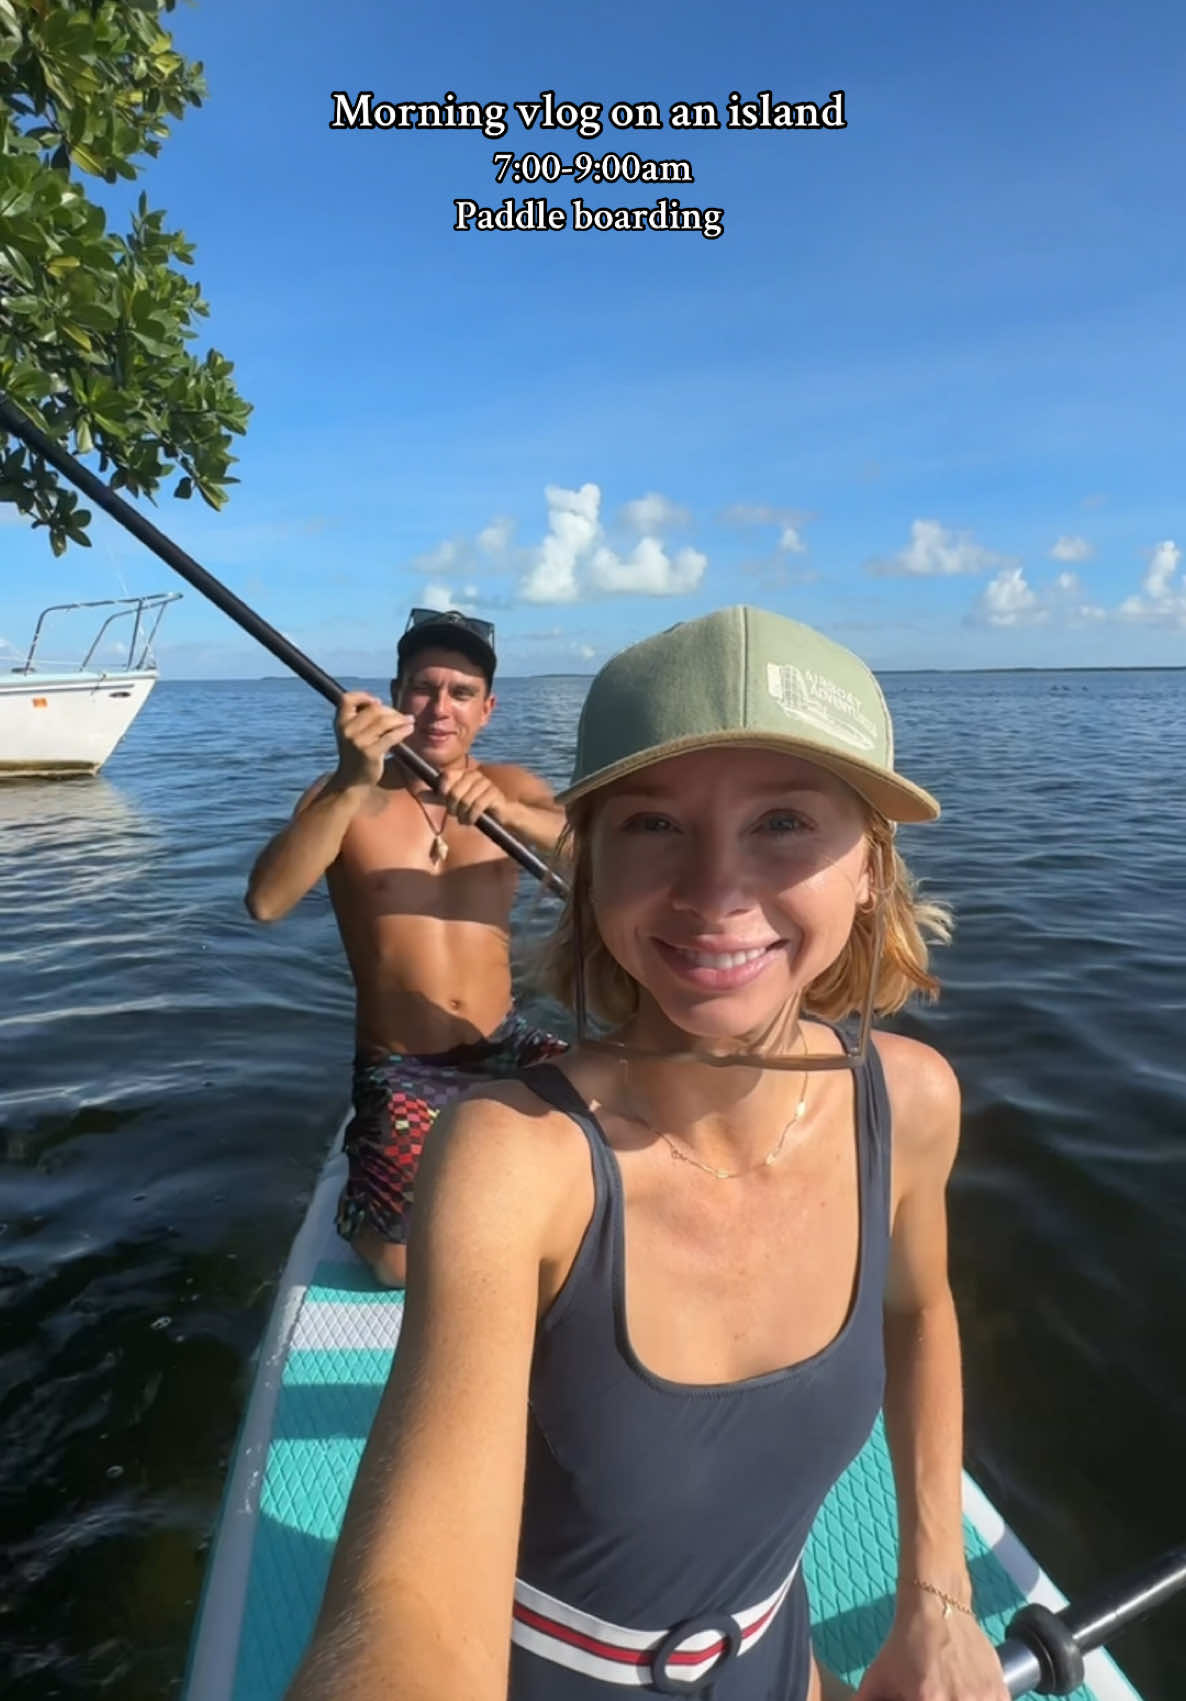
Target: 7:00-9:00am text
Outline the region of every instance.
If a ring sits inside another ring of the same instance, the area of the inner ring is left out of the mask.
[[[610,183],[619,181],[629,183],[691,183],[695,181],[691,164],[688,160],[645,160],[635,153],[594,155],[588,152],[577,152],[567,166],[557,153],[517,155],[507,150],[492,154],[492,162],[497,168],[494,181],[502,183],[509,172],[512,182],[556,182],[569,175],[576,182]]]

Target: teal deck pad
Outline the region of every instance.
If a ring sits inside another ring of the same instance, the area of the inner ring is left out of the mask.
[[[187,1701],[281,1701],[312,1631],[354,1476],[390,1370],[403,1313],[403,1293],[379,1288],[364,1265],[348,1257],[333,1233],[332,1208],[337,1188],[331,1160],[285,1273],[240,1442],[194,1641]],[[805,1559],[817,1651],[826,1663],[854,1684],[881,1644],[892,1618],[898,1540],[894,1485],[883,1425],[879,1422],[865,1449],[832,1491],[817,1521]],[[965,1538],[979,1617],[993,1640],[1002,1640],[1008,1620],[1038,1585],[1051,1586],[971,1485],[966,1484],[976,1516],[965,1516]],[[1092,1686],[1078,1689],[1072,1701],[1141,1701],[1106,1654],[1093,1655]]]

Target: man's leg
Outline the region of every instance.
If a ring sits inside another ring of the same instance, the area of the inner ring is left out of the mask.
[[[422,1147],[441,1108],[467,1086],[466,1078],[436,1059],[395,1056],[378,1063],[359,1063],[355,1069],[354,1094],[355,1113],[343,1140],[350,1168],[337,1211],[337,1230],[369,1265],[379,1281],[388,1288],[405,1286],[407,1228]]]
[[[355,1233],[351,1242],[356,1252],[366,1261],[381,1284],[390,1288],[403,1288],[406,1284],[406,1248],[404,1244],[387,1241],[372,1227],[365,1225]]]

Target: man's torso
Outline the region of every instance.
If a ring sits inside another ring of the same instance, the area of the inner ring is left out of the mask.
[[[351,824],[327,881],[357,993],[356,1036],[359,1053],[378,1055],[395,1051],[425,1054],[440,1052],[490,1034],[510,1006],[509,918],[517,881],[517,866],[477,828],[444,816],[443,803],[426,793],[423,807],[403,786],[379,786]],[[443,861],[433,860],[432,845],[439,826],[447,852]]]

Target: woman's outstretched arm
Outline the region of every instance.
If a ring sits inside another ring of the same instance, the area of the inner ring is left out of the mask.
[[[407,1309],[396,1361],[359,1468],[313,1638],[286,1701],[506,1701],[515,1563],[521,1518],[528,1384],[538,1305],[541,1261],[552,1206],[548,1164],[539,1162],[538,1118],[519,1113],[498,1097],[468,1098],[442,1115],[428,1144],[418,1182],[416,1227],[410,1240]]]
[[[963,1542],[962,1509],[963,1408],[959,1333],[948,1277],[946,1190],[958,1145],[961,1099],[953,1071],[932,1048],[901,1036],[878,1036],[893,1112],[894,1207],[885,1309],[885,1424],[897,1491],[900,1543],[896,1615],[890,1637],[858,1689],[858,1701],[892,1694],[902,1701],[1008,1701],[999,1664],[990,1643],[970,1614],[971,1589]]]

